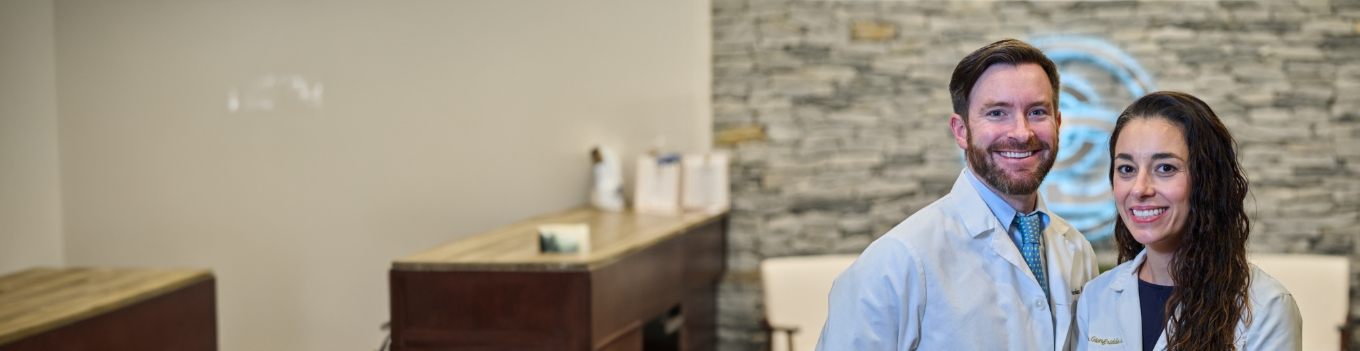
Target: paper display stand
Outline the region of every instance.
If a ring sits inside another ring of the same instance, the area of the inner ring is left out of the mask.
[[[635,211],[642,213],[675,214],[682,210],[720,211],[729,208],[729,156],[721,151],[704,154],[688,154],[683,157],[672,155],[657,157],[649,155],[640,156],[637,165],[637,173],[634,200]]]
[[[729,208],[729,182],[728,167],[729,159],[727,154],[722,152],[714,152],[706,154],[687,154],[682,160],[682,166],[683,172],[681,190],[681,207],[688,210],[720,211]]]
[[[681,167],[678,155],[664,155],[660,157],[649,155],[643,155],[638,158],[635,183],[634,200],[635,211],[641,213],[653,213],[670,214],[679,212],[680,182]]]

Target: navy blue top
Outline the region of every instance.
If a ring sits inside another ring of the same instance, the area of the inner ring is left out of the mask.
[[[1165,305],[1175,287],[1152,284],[1139,279],[1138,284],[1141,315],[1143,351],[1151,351],[1156,344],[1166,325],[1164,317]]]

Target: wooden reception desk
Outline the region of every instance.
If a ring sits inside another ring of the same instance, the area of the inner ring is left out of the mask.
[[[390,272],[392,345],[393,351],[440,350],[642,350],[644,343],[643,325],[669,314],[671,325],[679,325],[678,348],[682,350],[713,350],[716,345],[716,287],[725,265],[726,213],[689,213],[666,215],[603,212],[590,209],[577,209],[520,222],[396,260]],[[586,223],[590,225],[592,252],[585,254],[539,254],[536,226],[550,223]]]
[[[214,279],[207,270],[181,269],[36,268],[0,276],[0,351],[119,350],[151,350],[208,351],[217,350]]]

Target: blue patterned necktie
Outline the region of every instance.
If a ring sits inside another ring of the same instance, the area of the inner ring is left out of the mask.
[[[1042,237],[1043,222],[1038,212],[1027,215],[1016,215],[1014,224],[1018,225],[1022,238],[1022,243],[1020,247],[1022,255],[1027,264],[1037,279],[1046,296],[1049,296],[1049,288],[1046,277],[1042,259],[1043,248]]]

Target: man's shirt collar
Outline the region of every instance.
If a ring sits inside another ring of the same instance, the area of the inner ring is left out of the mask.
[[[1013,231],[1012,225],[1016,216],[1018,215],[1018,211],[986,185],[974,174],[971,168],[965,166],[965,171],[966,177],[984,201],[991,212],[1004,227],[1008,233]],[[1050,222],[1048,211],[1041,195],[1036,201],[1035,212],[1039,212],[1045,226]]]

